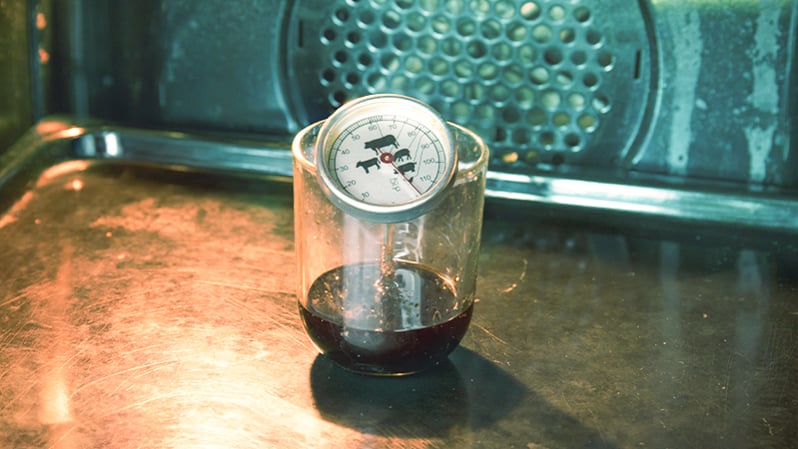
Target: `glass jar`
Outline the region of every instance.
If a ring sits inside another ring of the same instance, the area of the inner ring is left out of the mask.
[[[457,346],[467,330],[473,312],[488,157],[488,148],[478,136],[463,127],[449,123],[458,160],[453,180],[440,194],[440,199],[432,209],[413,219],[392,223],[373,222],[347,214],[329,201],[320,183],[314,158],[318,134],[322,121],[300,131],[293,141],[295,245],[299,270],[298,295],[300,315],[310,338],[321,352],[345,368],[360,373],[380,375],[397,375],[413,373],[437,364]]]

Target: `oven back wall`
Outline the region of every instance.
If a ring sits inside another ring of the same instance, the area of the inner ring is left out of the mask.
[[[29,70],[30,66],[29,59],[28,19],[25,1],[17,0],[0,0],[0,153],[19,137],[34,120],[34,115]]]
[[[237,0],[108,2],[100,0],[42,0],[37,7],[51,11],[52,81],[47,87],[49,110],[139,126],[276,137],[288,141],[299,128],[330,113],[345,100],[370,93],[394,92],[412,95],[432,104],[449,118],[478,131],[491,144],[493,172],[540,173],[632,183],[641,177],[729,183],[741,190],[766,187],[798,188],[798,151],[794,140],[796,113],[795,27],[798,4],[791,0],[721,2],[644,0],[600,3],[583,0],[479,0],[458,2],[395,0]]]

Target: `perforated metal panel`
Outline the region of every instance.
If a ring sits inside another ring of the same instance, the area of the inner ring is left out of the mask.
[[[347,100],[371,93],[394,92],[415,96],[433,105],[448,119],[478,131],[491,145],[494,154],[493,167],[507,169],[589,161],[593,165],[614,165],[626,155],[641,126],[648,106],[652,74],[650,41],[643,12],[637,3],[626,0],[594,2],[582,1],[514,0],[339,0],[335,1],[297,1],[291,34],[298,37],[288,49],[289,76],[302,85],[295,98],[298,110],[310,120],[324,117]]]

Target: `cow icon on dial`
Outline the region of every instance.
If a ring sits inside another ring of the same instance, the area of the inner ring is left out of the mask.
[[[383,94],[364,97],[345,104],[326,120],[319,131],[316,156],[319,166],[318,173],[326,194],[336,206],[350,214],[369,221],[388,222],[407,221],[423,214],[435,205],[436,200],[452,180],[457,158],[448,124],[429,106],[415,99],[398,95]]]

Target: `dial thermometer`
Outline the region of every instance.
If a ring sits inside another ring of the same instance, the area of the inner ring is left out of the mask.
[[[360,98],[343,105],[326,120],[319,131],[316,150],[319,178],[326,194],[335,205],[349,214],[365,220],[386,223],[405,221],[418,217],[432,208],[452,179],[455,170],[457,156],[447,122],[433,109],[424,103],[406,96],[387,94],[380,94]]]

